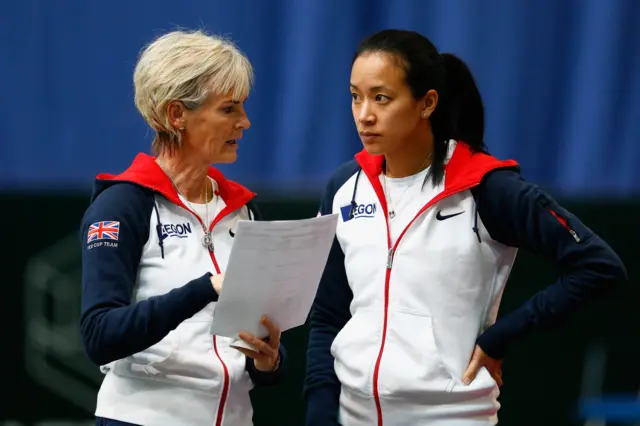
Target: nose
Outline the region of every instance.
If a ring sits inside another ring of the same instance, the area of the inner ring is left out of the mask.
[[[373,124],[375,121],[375,116],[372,110],[371,106],[369,102],[364,102],[357,112],[357,119],[359,123],[364,124]]]
[[[243,130],[250,128],[251,124],[250,120],[248,118],[247,114],[245,113],[242,118],[237,123],[237,128]]]

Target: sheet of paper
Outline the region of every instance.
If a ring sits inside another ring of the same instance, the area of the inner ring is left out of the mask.
[[[307,219],[288,221],[239,221],[224,278],[222,291],[216,306],[211,329],[212,334],[234,338],[233,346],[256,350],[237,337],[242,330],[261,338],[269,336],[266,328],[260,324],[260,318],[265,314],[283,331],[302,325],[306,321],[322,275],[335,234],[338,215],[334,214]]]

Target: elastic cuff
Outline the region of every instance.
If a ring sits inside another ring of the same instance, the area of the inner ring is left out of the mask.
[[[214,302],[218,300],[218,295],[213,286],[211,282],[211,276],[214,274],[208,272],[193,281],[196,283],[198,293],[203,300],[207,300],[211,302]]]
[[[260,371],[256,369],[253,358],[246,357],[246,363],[245,368],[255,385],[267,386],[274,385],[281,381],[285,374],[286,366],[286,351],[282,345],[279,347],[279,357],[278,364],[275,370],[268,372]]]

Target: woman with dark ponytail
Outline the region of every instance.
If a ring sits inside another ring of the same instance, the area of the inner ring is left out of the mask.
[[[501,384],[501,361],[508,347],[536,330],[551,327],[589,301],[601,296],[626,279],[626,271],[616,253],[584,224],[536,186],[521,179],[516,161],[501,161],[488,154],[484,142],[484,115],[481,97],[470,70],[459,57],[439,53],[428,39],[412,31],[382,30],[361,42],[354,57],[350,83],[354,120],[365,149],[332,175],[320,205],[320,215],[340,213],[336,236],[311,313],[305,389],[308,426],[370,426],[489,426],[497,423],[498,389]],[[496,319],[501,297],[519,247],[549,258],[562,272],[556,282],[541,290],[518,309]]]

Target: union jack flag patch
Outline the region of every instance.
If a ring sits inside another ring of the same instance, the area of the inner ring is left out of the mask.
[[[120,225],[118,221],[103,221],[94,223],[89,226],[88,234],[87,243],[94,241],[101,240],[112,240],[117,241],[119,237],[119,225]]]

